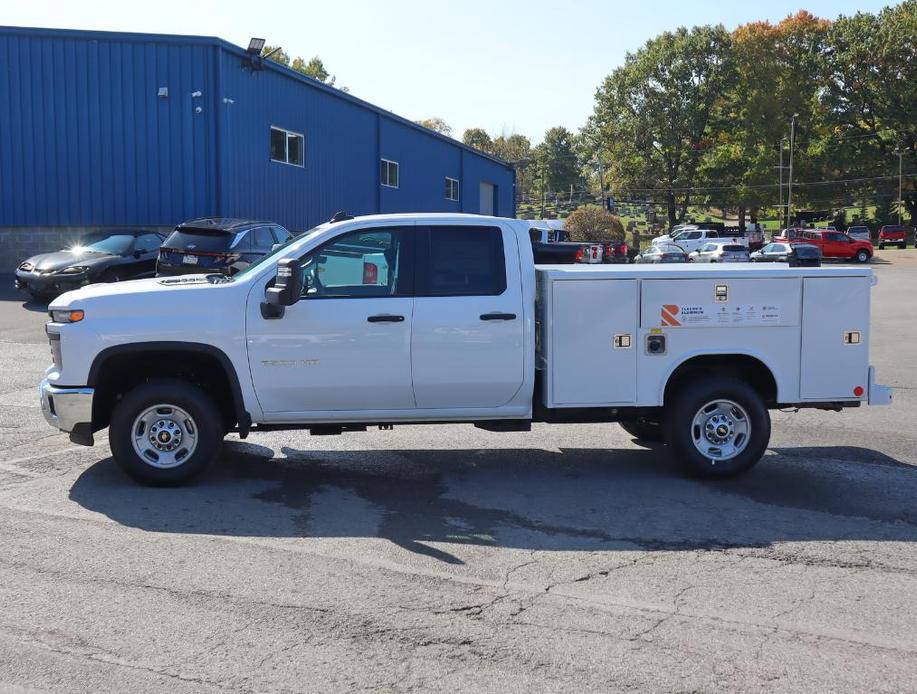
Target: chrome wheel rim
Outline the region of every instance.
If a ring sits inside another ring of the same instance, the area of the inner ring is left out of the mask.
[[[735,458],[747,447],[751,433],[751,426],[747,412],[738,404],[730,400],[713,400],[701,407],[693,418],[691,434],[695,448],[706,458],[714,464]]]
[[[187,461],[194,453],[198,439],[198,429],[195,421],[185,410],[170,404],[158,404],[143,411],[134,421],[131,433],[131,438],[134,450],[143,461],[153,467],[164,469],[177,467]]]

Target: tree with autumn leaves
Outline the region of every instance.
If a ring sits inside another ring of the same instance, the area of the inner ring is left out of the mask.
[[[777,203],[776,180],[780,146],[789,157],[789,122],[797,114],[794,178],[804,184],[794,188],[794,200],[827,208],[869,195],[882,199],[897,193],[897,151],[904,152],[906,168],[913,172],[917,142],[917,58],[913,38],[917,33],[917,0],[908,0],[874,15],[863,13],[829,22],[802,11],[776,24],[755,21],[728,33],[722,26],[683,28],[657,36],[631,55],[599,85],[594,113],[580,135],[583,143],[605,162],[607,190],[664,203],[670,225],[684,219],[690,205],[712,205],[734,209],[741,217]],[[916,201],[912,177],[905,186],[905,204],[912,220]],[[856,179],[844,184],[808,185],[804,183]]]

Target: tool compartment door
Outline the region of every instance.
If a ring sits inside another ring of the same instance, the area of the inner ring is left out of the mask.
[[[805,278],[803,290],[802,353],[801,358],[800,389],[801,400],[861,400],[853,391],[859,386],[865,390],[868,385],[868,345],[870,306],[870,282],[868,277],[839,277],[835,278]]]
[[[636,339],[638,295],[637,280],[603,280],[556,280],[552,281],[551,342],[549,349],[552,406],[561,407],[633,404],[636,400]],[[620,345],[614,345],[616,336]]]

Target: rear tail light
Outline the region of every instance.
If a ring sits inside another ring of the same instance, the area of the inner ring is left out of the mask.
[[[364,262],[363,267],[363,285],[374,285],[378,284],[378,268],[374,263]]]
[[[579,248],[576,250],[575,257],[575,262],[580,263],[584,262],[584,253],[583,248]]]

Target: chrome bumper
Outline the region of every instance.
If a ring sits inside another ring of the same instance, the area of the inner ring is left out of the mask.
[[[52,386],[46,378],[40,384],[40,399],[43,416],[50,425],[64,432],[71,433],[80,423],[91,427],[94,389],[83,387],[60,387]]]

